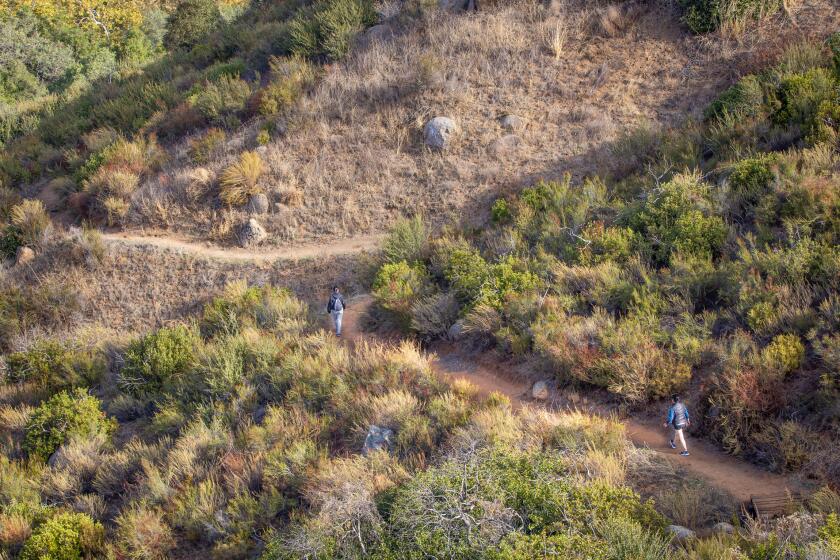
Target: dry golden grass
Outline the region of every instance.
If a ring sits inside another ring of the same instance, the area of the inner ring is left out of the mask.
[[[343,61],[326,67],[318,84],[283,121],[284,133],[275,135],[262,154],[267,168],[259,183],[274,204],[262,220],[273,244],[322,240],[383,231],[403,214],[424,213],[434,225],[484,218],[487,205],[498,192],[527,185],[538,177],[557,178],[569,170],[577,180],[612,162],[609,142],[643,122],[667,126],[695,114],[736,77],[732,70],[761,50],[761,41],[774,30],[750,29],[737,46],[720,33],[710,38],[690,37],[666,3],[624,3],[612,5],[571,0],[549,10],[534,2],[503,3],[464,14],[433,12],[402,27],[392,21],[393,38],[365,41]],[[188,139],[164,171],[148,179],[132,200],[131,223],[173,229],[207,238],[224,239],[217,212],[201,196],[184,198],[176,176],[192,166]],[[204,166],[215,175],[234,163],[238,153],[254,146],[260,123],[253,123],[230,136]],[[434,154],[423,146],[421,129],[430,116],[451,115],[461,130],[450,150]],[[822,0],[810,0],[791,10],[793,16],[809,23],[808,29],[828,29],[837,16]],[[499,141],[511,132],[502,129],[496,119],[512,112],[529,123],[514,142]],[[235,225],[245,220],[244,210],[235,208],[224,219]],[[810,21],[819,12],[827,21]]]

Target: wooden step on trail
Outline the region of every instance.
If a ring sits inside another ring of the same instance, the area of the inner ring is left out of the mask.
[[[771,494],[755,495],[751,496],[750,502],[751,508],[756,518],[763,519],[769,519],[793,513],[799,509],[802,505],[802,496],[798,493],[787,490]]]

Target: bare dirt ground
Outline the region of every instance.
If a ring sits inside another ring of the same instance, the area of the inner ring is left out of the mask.
[[[668,432],[658,420],[645,418],[621,418],[626,428],[628,436],[636,446],[649,448],[673,463],[675,467],[701,479],[710,485],[727,493],[740,502],[745,502],[754,496],[777,494],[786,490],[793,492],[801,490],[797,481],[792,478],[771,473],[756,466],[725,454],[706,441],[689,438],[688,443],[691,453],[690,457],[683,457],[667,445]],[[556,409],[564,399],[549,398],[545,403],[530,398],[530,383],[506,374],[492,364],[485,364],[479,359],[450,345],[436,347],[437,352],[431,356],[433,367],[438,374],[448,379],[464,379],[477,386],[481,394],[487,395],[493,392],[500,392],[509,398],[514,408],[525,406],[549,406]],[[365,295],[353,298],[344,319],[342,336],[351,341],[369,339],[373,336],[360,330],[359,319],[372,301],[370,296]],[[600,413],[601,409],[593,407],[591,412]]]
[[[368,33],[345,61],[324,68],[320,82],[291,118],[284,121],[263,155],[269,169],[261,182],[274,204],[263,221],[272,238],[268,242],[279,246],[375,234],[385,231],[397,218],[422,212],[433,225],[481,222],[491,201],[501,192],[520,189],[540,178],[558,178],[568,171],[576,181],[613,165],[612,143],[624,133],[642,125],[669,127],[701,114],[707,103],[743,74],[773,62],[788,44],[837,29],[840,7],[825,0],[802,0],[785,12],[738,36],[691,36],[680,22],[676,9],[669,2],[625,2],[634,8],[614,19],[606,16],[606,4],[579,0],[557,0],[549,11],[536,2],[512,2],[470,13],[435,12],[405,26],[397,15]],[[183,190],[195,168],[185,144],[173,149],[173,159],[161,173],[147,181],[133,197],[132,225],[167,230],[194,238],[228,241],[231,228],[248,218],[244,212],[191,203]],[[448,115],[458,123],[459,133],[445,152],[434,152],[423,146],[422,127],[430,117]],[[204,171],[215,175],[244,149],[253,148],[258,122],[233,135]],[[527,126],[517,131],[503,130],[498,119],[507,114],[518,114]],[[281,202],[292,191],[302,203],[290,206]]]

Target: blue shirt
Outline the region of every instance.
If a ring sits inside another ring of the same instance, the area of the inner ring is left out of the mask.
[[[684,416],[684,419],[686,423],[689,421],[689,413],[687,407],[681,403],[676,403],[669,408],[668,415],[668,420],[667,420],[669,424],[674,424],[675,420],[675,416],[678,414],[677,407],[681,408],[681,412]],[[677,417],[676,420],[680,420]]]

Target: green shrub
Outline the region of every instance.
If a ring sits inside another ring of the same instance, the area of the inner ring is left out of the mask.
[[[223,145],[226,139],[226,134],[223,130],[216,128],[210,128],[204,134],[190,141],[190,152],[192,160],[196,163],[201,164],[206,164],[210,162],[214,153],[219,147]]]
[[[786,374],[798,369],[801,365],[805,355],[805,348],[800,338],[794,334],[782,334],[773,338],[763,352],[765,358],[768,364]]]
[[[207,82],[192,98],[192,104],[204,117],[215,123],[230,125],[239,123],[235,120],[236,115],[245,109],[247,102],[251,95],[251,86],[243,80],[223,74],[216,82]]]
[[[735,216],[742,218],[749,218],[753,216],[754,208],[762,198],[772,192],[774,182],[776,178],[774,167],[776,160],[775,156],[770,155],[741,160],[735,165],[728,179],[731,195],[729,202]]]
[[[80,513],[60,513],[48,520],[35,530],[31,537],[27,540],[18,557],[22,560],[89,560],[106,557],[107,549],[104,528],[100,523],[96,522],[87,515]]]
[[[401,261],[405,261],[412,264],[421,262],[425,258],[428,247],[428,233],[421,215],[415,217],[398,221],[392,228],[383,243],[382,248],[383,256],[386,263],[397,263]]]
[[[585,227],[580,235],[589,241],[579,249],[579,259],[581,263],[589,265],[605,262],[625,262],[629,259],[638,243],[635,232],[631,228],[611,227],[606,227],[602,221],[595,221]]]
[[[454,242],[443,240],[435,245],[433,260],[441,271],[444,277],[461,301],[471,305],[478,298],[484,285],[488,280],[491,268],[478,251],[462,238]]]
[[[673,252],[700,257],[713,257],[719,254],[727,235],[727,226],[721,218],[711,214],[712,209],[708,196],[708,186],[695,177],[687,176],[680,176],[662,186],[657,192],[653,192],[637,214],[631,218],[631,226],[645,237],[644,244],[657,264],[667,264]]]
[[[684,11],[682,19],[693,33],[707,33],[728,25],[738,25],[749,19],[757,19],[774,14],[782,8],[783,4],[782,0],[678,0]]]
[[[316,4],[311,14],[303,12],[294,19],[290,26],[291,46],[293,53],[307,57],[325,57],[335,60],[342,58],[348,51],[353,38],[367,27],[375,23],[378,17],[370,0],[323,0]]]
[[[84,389],[78,388],[71,391],[62,391],[43,403],[33,411],[26,425],[22,448],[32,457],[36,457],[43,461],[50,457],[59,447],[74,437],[89,438],[99,435],[109,436],[115,427],[114,421],[108,419],[100,408],[100,402],[96,397],[89,395]]]
[[[394,314],[405,327],[410,326],[412,307],[419,297],[423,296],[427,291],[427,272],[421,263],[411,265],[404,261],[394,263],[387,263],[381,267],[374,280],[372,288],[372,292],[378,304],[383,308]]]
[[[164,43],[168,49],[189,49],[207,40],[207,36],[219,26],[222,20],[217,4],[214,0],[182,0],[172,12],[168,20],[167,29],[164,39]]]
[[[123,390],[135,396],[156,397],[162,392],[173,389],[183,382],[183,377],[195,362],[196,353],[199,347],[199,339],[194,330],[183,326],[178,326],[171,328],[162,328],[130,343],[124,354],[124,364],[119,373],[119,384]]]
[[[267,86],[258,92],[259,111],[264,117],[286,112],[293,108],[304,93],[312,84],[316,78],[314,68],[303,58],[294,56],[287,58],[272,57],[269,62],[272,80]]]
[[[509,203],[504,198],[500,198],[493,202],[491,210],[491,217],[493,222],[497,224],[503,224],[507,223],[512,219],[512,215]]]
[[[771,117],[773,123],[780,126],[795,127],[800,127],[804,136],[813,132],[817,127],[816,116],[822,105],[836,103],[836,97],[837,81],[830,71],[823,68],[815,68],[803,74],[795,74],[783,78],[778,89],[778,108]]]
[[[100,377],[104,369],[103,360],[94,351],[71,348],[49,339],[44,339],[25,352],[12,353],[7,357],[8,375],[12,381],[31,381],[50,392],[81,385],[90,385]]]
[[[541,280],[529,270],[527,261],[510,256],[498,263],[491,265],[486,281],[482,283],[479,290],[478,303],[501,309],[512,298],[535,290],[542,285]]]

